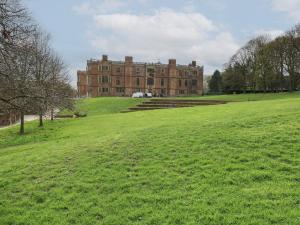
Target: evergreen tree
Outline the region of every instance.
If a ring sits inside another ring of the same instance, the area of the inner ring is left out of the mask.
[[[222,77],[220,71],[216,70],[212,76],[209,82],[209,92],[214,93],[221,93],[222,91]]]

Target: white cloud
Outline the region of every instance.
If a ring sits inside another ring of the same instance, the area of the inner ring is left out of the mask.
[[[125,13],[100,14],[94,15],[94,21],[97,29],[91,30],[89,36],[92,46],[101,53],[106,53],[115,57],[122,57],[125,55],[131,55],[140,60],[155,61],[159,59],[165,62],[170,58],[177,58],[179,63],[187,63],[194,59],[204,65],[206,73],[210,73],[215,69],[220,68],[239,47],[238,44],[231,34],[220,26],[199,13],[189,12],[177,12],[167,9],[162,9],[156,11],[150,15],[125,14]]]
[[[300,21],[300,0],[272,0],[272,5],[274,10],[285,13],[290,18],[298,22]]]
[[[271,39],[275,39],[275,38],[284,34],[284,31],[275,29],[262,29],[258,30],[254,32],[255,36],[266,35],[270,37]]]
[[[118,0],[90,0],[92,1],[85,2],[79,5],[77,5],[73,6],[72,10],[79,14],[86,15],[84,14],[89,15],[97,13],[103,13],[114,12],[125,6],[126,6],[127,2],[126,1]]]
[[[88,14],[86,15],[93,13],[93,10],[90,4],[91,3],[85,2],[87,3],[81,3],[83,4],[73,6],[72,9],[74,11],[79,14]]]

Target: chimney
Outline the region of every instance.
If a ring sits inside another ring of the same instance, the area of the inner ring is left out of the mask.
[[[192,61],[192,66],[195,67],[196,67],[196,61]]]
[[[176,65],[176,59],[169,59],[169,65]]]
[[[133,61],[133,57],[131,56],[125,56],[125,62],[128,63],[132,63]]]
[[[108,56],[106,55],[102,55],[102,61],[108,61]]]

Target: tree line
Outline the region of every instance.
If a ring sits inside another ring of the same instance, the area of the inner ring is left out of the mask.
[[[69,83],[68,73],[67,68],[61,57],[57,55],[51,46],[50,41],[50,35],[43,30],[31,17],[27,9],[23,6],[19,0],[0,0],[0,111],[7,113],[13,112],[20,114],[20,134],[24,134],[24,115],[28,113],[39,115],[39,126],[43,126],[43,116],[46,114],[51,114],[51,120],[53,120],[54,109],[72,108],[73,104],[73,90]]]
[[[267,92],[294,91],[300,90],[300,23],[282,35],[272,40],[269,36],[259,36],[251,40],[244,46],[237,51],[226,64],[223,72],[216,71],[209,81],[210,92],[215,93],[244,93]]]

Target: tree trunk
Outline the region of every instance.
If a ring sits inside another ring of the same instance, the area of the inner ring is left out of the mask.
[[[20,135],[23,135],[24,133],[24,112],[21,112],[20,115]]]
[[[13,115],[11,111],[9,111],[9,125],[12,125],[13,123],[12,115]]]
[[[263,86],[264,90],[264,93],[268,92],[267,91],[267,83],[265,75],[264,74],[263,83],[264,88]]]
[[[40,113],[39,118],[39,127],[43,127],[43,115],[44,114]]]
[[[281,76],[280,81],[280,91],[283,92],[284,88],[284,81],[283,76]]]
[[[54,119],[54,110],[55,109],[51,108],[51,121],[55,120]]]
[[[290,83],[289,81],[290,91],[293,92],[294,90],[294,74],[289,72],[289,79]]]

